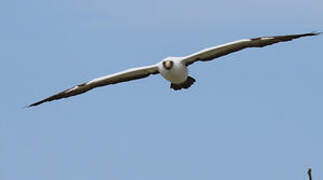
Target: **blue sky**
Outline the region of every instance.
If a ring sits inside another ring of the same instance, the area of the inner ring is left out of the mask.
[[[38,0],[22,1],[12,0],[0,2],[0,38],[1,80],[2,84],[0,130],[0,179],[5,180],[109,179],[118,180],[142,180],[215,179],[234,180],[238,179],[261,180],[281,179],[288,180],[303,180],[308,178],[305,173],[308,167],[312,167],[314,180],[323,179],[323,141],[323,119],[322,50],[323,36],[306,38],[259,49],[249,49],[206,63],[196,63],[190,67],[190,74],[198,81],[188,90],[176,92],[169,89],[169,83],[159,76],[96,89],[82,95],[41,105],[27,110],[22,107],[77,84],[105,75],[133,67],[153,64],[168,56],[183,56],[208,47],[244,38],[272,35],[323,31],[323,0],[281,0],[263,1],[252,0],[240,1],[226,0],[174,1],[169,0],[157,1],[139,0],[135,1],[73,0]]]

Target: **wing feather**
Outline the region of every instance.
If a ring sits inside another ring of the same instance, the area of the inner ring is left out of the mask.
[[[192,64],[197,61],[209,61],[216,58],[235,52],[251,47],[258,47],[258,48],[277,43],[282,42],[291,41],[291,40],[307,36],[315,36],[321,34],[313,32],[311,33],[300,34],[286,35],[279,36],[261,37],[253,38],[249,39],[245,39],[236,41],[222,45],[217,46],[210,48],[205,49],[196,53],[190,55],[183,58],[182,62],[188,66],[188,65]]]
[[[152,65],[154,66],[149,66],[131,69],[103,77],[97,78],[85,83],[77,85],[73,87],[58,93],[54,95],[42,100],[29,105],[28,107],[36,106],[45,102],[56,100],[73,96],[84,93],[94,88],[112,84],[114,84],[128,81],[135,80],[147,77],[152,74],[157,74],[159,73],[158,69],[156,65]]]

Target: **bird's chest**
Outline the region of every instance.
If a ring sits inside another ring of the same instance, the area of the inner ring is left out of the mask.
[[[187,80],[188,72],[187,67],[179,63],[178,64],[174,64],[174,66],[169,70],[168,70],[163,67],[160,68],[160,72],[163,77],[167,80],[173,83],[181,83]]]

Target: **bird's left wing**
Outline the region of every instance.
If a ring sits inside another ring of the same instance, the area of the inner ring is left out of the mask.
[[[225,44],[205,49],[196,53],[190,55],[183,58],[182,62],[187,66],[197,61],[209,61],[211,60],[225,55],[251,47],[262,47],[276,43],[288,41],[299,38],[307,36],[313,36],[321,34],[319,33],[306,33],[304,34],[299,34],[287,35],[275,36],[261,37],[248,39],[244,39]]]
[[[157,74],[159,73],[157,65],[151,65],[153,66],[148,66],[136,68],[129,69],[121,72],[94,79],[88,82],[78,85],[75,86],[69,89],[65,90],[47,98],[37,102],[29,105],[28,107],[36,106],[45,102],[46,102],[59,99],[77,95],[83,93],[84,93],[94,88],[107,85],[119,83],[143,78],[147,77],[151,74]]]

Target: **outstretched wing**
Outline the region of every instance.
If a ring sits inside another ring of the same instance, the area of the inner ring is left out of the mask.
[[[192,64],[197,61],[209,61],[216,58],[238,51],[251,47],[262,47],[280,42],[291,41],[291,40],[307,36],[315,36],[320,34],[321,33],[316,33],[312,32],[314,33],[298,34],[290,35],[274,36],[266,37],[262,37],[247,39],[240,40],[225,44],[205,49],[196,53],[190,55],[183,58],[182,62],[188,66],[188,65]]]
[[[45,102],[65,98],[87,92],[88,91],[94,88],[103,86],[113,84],[139,79],[147,77],[151,74],[157,74],[159,73],[158,69],[156,65],[152,65],[154,66],[149,66],[137,68],[130,69],[117,73],[94,79],[90,81],[73,87],[69,89],[65,90],[47,98],[27,106],[28,107],[36,106]]]

